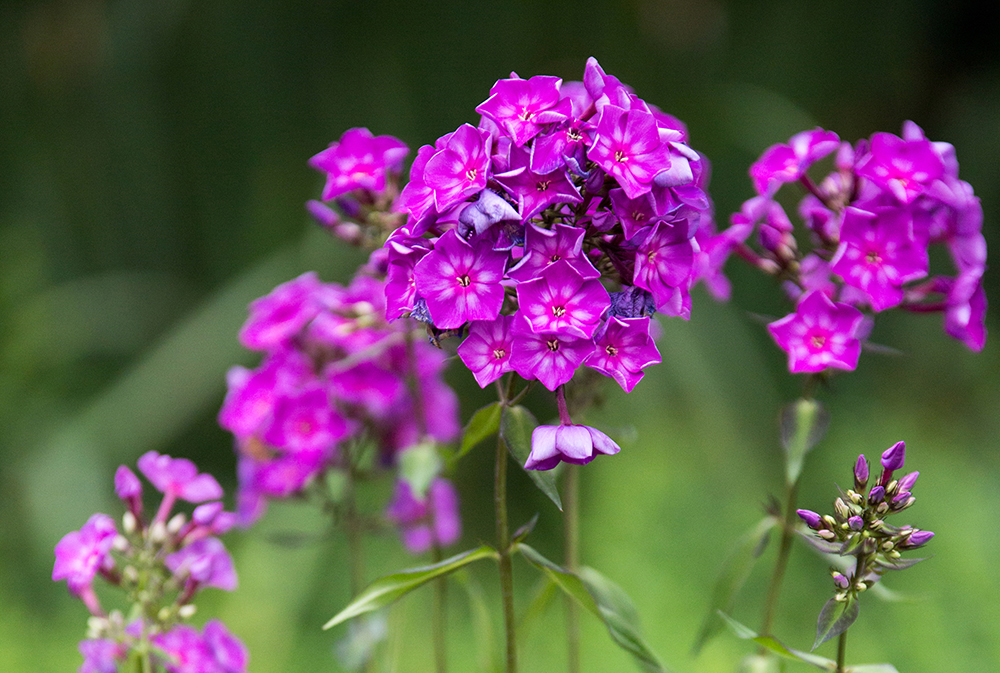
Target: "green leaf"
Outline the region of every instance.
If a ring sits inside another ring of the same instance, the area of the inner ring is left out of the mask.
[[[895,666],[887,663],[881,664],[866,664],[847,667],[847,673],[899,673]]]
[[[827,658],[793,649],[787,647],[775,638],[771,636],[760,636],[753,630],[720,611],[719,615],[730,629],[738,638],[755,642],[771,652],[786,659],[804,662],[826,671],[834,671],[837,663]]]
[[[800,476],[806,454],[821,440],[829,424],[829,414],[818,401],[802,398],[783,408],[780,415],[780,430],[781,442],[786,454],[786,478],[789,485],[795,484]]]
[[[693,653],[698,654],[705,644],[721,630],[723,623],[718,611],[729,612],[738,593],[745,583],[753,567],[766,545],[771,531],[779,523],[775,517],[767,516],[739,539],[738,543],[723,564],[713,589],[709,610],[693,647]]]
[[[409,592],[438,577],[446,575],[483,558],[498,558],[497,552],[489,546],[484,545],[480,547],[454,556],[435,564],[404,570],[378,578],[367,587],[346,607],[323,626],[324,631],[351,618],[379,609],[394,602]]]
[[[400,477],[409,484],[415,498],[422,501],[426,496],[429,488],[434,479],[439,475],[443,467],[443,463],[433,442],[426,442],[408,448],[398,454],[399,468]]]
[[[630,653],[642,669],[650,673],[662,673],[666,670],[641,636],[635,606],[625,592],[610,580],[591,568],[582,568],[578,575],[555,564],[527,545],[520,543],[515,547],[529,562],[543,570],[555,584],[587,610],[603,621],[612,639],[621,647]]]
[[[518,405],[502,409],[499,429],[500,435],[512,457],[523,468],[531,451],[531,435],[538,422],[527,408]],[[562,510],[561,500],[556,485],[556,477],[552,470],[525,470],[534,483],[544,494],[550,498],[560,511]]]
[[[458,452],[450,460],[451,464],[455,463],[467,454],[477,445],[499,431],[502,406],[499,402],[493,402],[477,410],[473,415],[463,431],[461,442]]]
[[[860,606],[859,602],[855,596],[849,594],[846,600],[841,601],[831,598],[823,607],[818,619],[816,640],[812,648],[814,650],[820,645],[829,640],[838,636],[849,628],[858,617]]]

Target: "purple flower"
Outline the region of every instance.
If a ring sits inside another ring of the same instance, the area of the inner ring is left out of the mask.
[[[687,292],[691,282],[694,260],[694,247],[683,227],[659,222],[638,248],[635,255],[634,285],[652,292],[658,310],[673,316],[680,315],[687,319],[690,314],[690,297]]]
[[[55,546],[55,561],[52,574],[52,581],[66,580],[69,590],[78,595],[89,589],[95,575],[99,570],[108,570],[115,565],[110,553],[117,531],[114,520],[106,515],[98,513],[92,515],[80,530],[67,533]]]
[[[661,356],[649,334],[650,317],[625,318],[610,317],[602,331],[596,338],[594,351],[584,363],[618,382],[626,393],[630,392],[643,376],[642,369],[661,362]]]
[[[865,457],[862,453],[857,460],[854,469],[855,484],[856,490],[862,490],[868,482],[869,476],[869,466]]]
[[[270,421],[274,406],[279,396],[296,389],[313,377],[310,365],[298,351],[286,350],[272,352],[257,369],[252,371],[239,366],[231,368],[227,374],[228,391],[218,417],[219,425],[230,431],[240,440],[246,440],[262,432]]]
[[[126,465],[122,465],[117,468],[114,479],[116,495],[127,505],[130,512],[138,519],[143,509],[142,496],[142,486],[138,477]]]
[[[563,169],[541,174],[532,171],[528,165],[529,155],[525,150],[512,149],[508,170],[495,176],[496,180],[513,196],[517,199],[522,221],[527,221],[553,204],[562,203],[579,203],[583,200],[577,189],[569,179]]]
[[[814,530],[819,530],[825,528],[824,522],[823,521],[819,514],[810,510],[802,509],[798,509],[796,512],[801,519],[805,522],[808,527]]]
[[[403,142],[396,138],[386,135],[374,137],[367,128],[353,128],[344,132],[339,141],[333,143],[325,150],[312,157],[309,161],[310,166],[328,175],[322,194],[322,200],[330,200],[356,189],[366,189],[376,192],[384,191],[387,172],[398,172],[405,157],[409,150]]]
[[[585,279],[564,259],[548,266],[536,279],[518,284],[516,289],[520,314],[525,318],[535,333],[560,333],[588,339],[592,337],[604,313],[610,305],[610,299],[607,291],[597,279]]]
[[[489,98],[477,107],[476,111],[495,122],[511,139],[516,147],[520,147],[540,132],[545,125],[566,120],[572,109],[571,101],[565,99],[561,100],[559,90],[561,79],[553,76],[536,76],[526,80],[518,78],[512,73],[512,79],[498,80],[491,89]]]
[[[881,457],[881,463],[884,469],[890,472],[901,468],[905,461],[905,441],[899,441],[884,452]]]
[[[475,321],[470,324],[468,337],[456,349],[462,361],[472,372],[478,384],[483,388],[499,378],[505,373],[513,370],[511,363],[511,354],[513,350],[513,339],[511,335],[511,325],[514,317],[501,315],[495,321]]]
[[[492,137],[466,123],[453,133],[443,149],[436,152],[428,160],[423,173],[423,181],[431,190],[437,212],[442,213],[449,207],[481,191],[486,185],[488,175]]]
[[[878,312],[902,303],[904,294],[901,286],[905,283],[925,276],[928,269],[927,248],[915,244],[911,237],[911,215],[904,209],[881,209],[878,214],[848,206],[845,212],[841,229],[841,244],[831,264],[831,270],[841,276],[847,284],[868,293],[873,311]]]
[[[309,385],[297,391],[279,396],[274,407],[272,422],[263,436],[264,441],[275,447],[293,452],[328,452],[342,439],[350,433],[351,429],[346,420],[332,408],[328,395],[323,385],[317,382]]]
[[[849,528],[853,531],[859,531],[863,528],[864,524],[862,517],[858,516],[849,517],[848,522]]]
[[[538,278],[543,270],[561,260],[566,260],[584,279],[599,278],[600,274],[583,254],[582,247],[586,229],[557,223],[552,229],[545,229],[530,223],[525,229],[525,253],[519,262],[508,271],[509,278],[523,282]]]
[[[481,234],[495,224],[505,221],[513,221],[518,222],[523,218],[508,201],[491,189],[484,189],[480,193],[476,201],[463,208],[458,220],[469,229],[469,233]],[[467,230],[461,230],[461,233],[465,234]]]
[[[430,186],[425,183],[424,175],[428,161],[443,147],[443,142],[441,147],[425,145],[420,148],[411,168],[409,181],[403,188],[398,199],[393,203],[396,211],[410,214],[410,222],[420,220],[434,204],[434,194]]]
[[[584,166],[586,161],[586,151],[591,146],[595,128],[593,124],[579,119],[571,119],[560,124],[550,131],[536,137],[531,148],[530,169],[535,172],[543,174],[562,169],[571,165]]]
[[[177,625],[168,631],[154,636],[152,643],[161,656],[161,662],[168,673],[219,673],[214,653],[200,633],[195,628],[185,625]]]
[[[207,537],[195,541],[165,557],[164,562],[167,568],[177,577],[189,577],[200,585],[231,591],[237,589],[237,578],[231,557],[220,540],[214,537]]]
[[[767,149],[756,163],[749,168],[750,176],[758,193],[763,196],[771,196],[784,183],[796,181],[805,173],[811,164],[835,151],[839,145],[839,137],[834,133],[818,128],[810,131],[801,132],[790,139],[788,144],[776,144]]]
[[[914,471],[899,479],[898,485],[899,491],[911,491],[920,473],[918,471]]]
[[[423,553],[435,545],[441,547],[447,546],[455,542],[460,535],[461,528],[458,510],[458,496],[452,484],[447,479],[437,478],[432,482],[425,498],[421,500],[415,497],[409,483],[403,480],[397,480],[394,497],[386,511],[386,518],[398,526],[404,545],[413,554]]]
[[[249,660],[249,655],[244,644],[226,628],[220,620],[210,620],[203,626],[203,634],[204,640],[213,655],[216,662],[221,669],[220,673],[246,673]]]
[[[922,546],[932,539],[935,534],[930,531],[925,531],[914,529],[902,544],[900,548],[907,549],[914,549]]]
[[[972,284],[973,288],[971,294],[967,292],[965,285],[961,282],[952,283],[946,302],[944,329],[948,335],[961,341],[974,351],[979,352],[984,348],[987,335],[987,330],[985,324],[985,315],[987,307],[987,299],[981,281],[977,280]]]
[[[597,454],[614,455],[620,451],[620,447],[604,433],[588,426],[563,424],[555,426],[539,425],[532,431],[531,451],[524,467],[533,470],[546,470],[554,468],[560,461],[580,465],[588,464]]]
[[[848,370],[855,370],[860,352],[860,342],[857,335],[864,318],[862,312],[851,306],[834,302],[821,292],[814,290],[804,295],[795,312],[767,326],[777,345],[789,354],[789,370],[793,373],[822,371],[829,367]]]
[[[934,181],[944,174],[944,164],[931,142],[924,139],[904,140],[890,133],[875,133],[871,139],[869,153],[862,157],[855,166],[857,174],[888,190],[903,204],[910,204]]]
[[[88,639],[80,642],[78,648],[84,660],[77,673],[118,673],[119,665],[124,662],[127,652],[123,645],[108,639]]]
[[[271,293],[252,302],[249,307],[250,316],[240,331],[240,341],[245,347],[256,350],[271,350],[284,345],[310,321],[314,318],[322,307],[314,295],[320,290],[321,284],[314,272],[307,272],[297,278],[277,286]]]
[[[149,451],[138,459],[138,468],[154,486],[166,495],[180,498],[189,502],[198,503],[222,498],[223,492],[221,487],[212,475],[205,473],[198,473],[197,467],[190,460],[162,455],[154,451]]]
[[[551,392],[571,379],[576,369],[593,351],[593,342],[589,339],[580,339],[562,334],[550,333],[535,333],[527,319],[517,313],[511,329],[513,338],[517,345],[511,356],[511,365],[520,376],[527,380],[538,379]]]
[[[669,146],[660,142],[655,119],[652,114],[638,109],[627,110],[611,104],[602,107],[597,126],[597,135],[587,157],[618,181],[628,197],[634,199],[650,191],[654,177],[671,166]]]
[[[420,260],[413,269],[417,293],[426,300],[428,309],[435,326],[441,329],[455,329],[472,320],[493,320],[498,316],[503,302],[504,289],[501,283],[507,258],[505,253],[493,250],[492,245],[484,239],[478,240],[474,246],[460,238],[455,230],[448,230],[436,243],[434,249]]]

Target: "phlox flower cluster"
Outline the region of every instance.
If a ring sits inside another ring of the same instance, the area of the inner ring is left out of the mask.
[[[683,123],[646,102],[590,58],[582,82],[565,82],[552,76],[500,79],[477,110],[481,116],[478,126],[466,124],[420,149],[394,208],[406,215],[406,223],[388,236],[387,318],[412,317],[427,324],[435,336],[464,335],[457,354],[483,388],[510,371],[555,391],[569,382],[582,364],[616,381],[628,393],[660,357],[652,337],[652,313],[689,318],[692,284],[711,268],[701,244],[714,230],[706,187],[709,173],[706,158],[690,148]],[[597,453],[618,450],[611,440],[590,441],[590,433],[541,431],[545,455],[528,461],[528,466],[546,470],[564,459],[584,464]]]
[[[916,123],[905,122],[902,137],[883,132],[851,145],[825,129],[809,130],[767,150],[749,171],[758,195],[745,202],[726,231],[713,238],[707,246],[720,252],[717,262],[734,250],[762,270],[781,278],[789,298],[796,302],[796,312],[768,325],[774,340],[788,353],[791,372],[819,372],[829,368],[854,370],[873,315],[895,307],[916,312],[943,312],[945,332],[979,352],[986,341],[985,314],[987,303],[981,279],[986,268],[986,243],[981,231],[983,210],[970,185],[958,178],[958,163],[952,145],[928,140]],[[806,191],[797,210],[809,238],[807,247],[775,196],[781,185],[798,181]],[[930,246],[944,245],[954,266],[954,275],[940,275],[930,264]],[[806,172],[815,162],[833,153],[835,169],[816,184]],[[756,230],[753,246],[745,243]]]
[[[300,495],[329,469],[353,470],[351,454],[365,447],[377,449],[376,466],[395,466],[398,453],[429,438],[443,443],[454,439],[459,431],[457,395],[441,380],[446,356],[438,349],[407,333],[416,326],[407,320],[390,324],[385,318],[384,252],[378,250],[348,287],[322,282],[311,272],[278,286],[269,294],[253,302],[239,338],[246,347],[265,353],[258,368],[233,367],[228,374],[228,392],[218,418],[221,425],[234,434],[238,456],[237,518],[240,525],[249,525],[262,515],[268,499]]]
[[[813,546],[825,553],[856,557],[856,561],[850,569],[835,568],[831,570],[836,592],[835,600],[842,601],[863,591],[879,580],[885,572],[907,568],[920,559],[902,559],[902,553],[922,547],[934,537],[934,533],[906,525],[898,527],[885,523],[887,518],[911,507],[916,502],[912,492],[920,472],[912,472],[900,477],[894,474],[903,467],[905,456],[905,442],[898,442],[883,453],[880,460],[882,469],[878,479],[869,486],[869,465],[864,455],[859,456],[854,465],[854,488],[842,493],[835,501],[832,515],[820,515],[810,510],[800,509],[797,514],[816,536],[807,538]]]
[[[234,526],[235,514],[223,510],[221,487],[211,474],[199,473],[194,463],[149,451],[138,459],[138,469],[163,496],[152,518],[145,517],[140,479],[128,466],[119,466],[114,479],[116,493],[126,506],[121,533],[112,517],[95,513],[80,530],[66,534],[55,547],[54,581],[66,580],[69,590],[84,602],[91,614],[88,637],[79,644],[84,660],[79,673],[113,673],[130,658],[146,652],[151,662],[169,673],[246,673],[248,658],[245,647],[220,621],[208,621],[201,632],[183,623],[195,613],[194,597],[204,588],[212,587],[231,591],[237,588],[237,578],[231,557],[218,537]],[[97,576],[126,592],[132,605],[127,618],[118,609],[106,613],[92,585]],[[190,516],[172,511],[178,499],[197,505]]]

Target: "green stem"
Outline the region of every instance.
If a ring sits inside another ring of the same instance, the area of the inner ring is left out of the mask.
[[[786,495],[786,503],[785,514],[782,526],[782,534],[774,569],[769,585],[763,613],[760,635],[771,635],[771,631],[783,580],[792,544],[796,522],[796,514],[798,481],[789,486]]]
[[[435,667],[436,673],[447,673],[447,655],[446,636],[447,620],[446,603],[447,581],[446,577],[441,577],[435,581],[433,600],[433,638],[435,657]],[[442,559],[442,551],[440,546],[435,543],[432,548],[433,562],[438,564]]]
[[[847,638],[847,631],[845,631],[840,634],[838,641],[837,667],[835,673],[845,673],[846,642]]]
[[[495,494],[494,498],[499,557],[499,569],[506,636],[506,673],[517,673],[517,655],[515,631],[515,616],[513,600],[513,577],[511,557],[511,540],[508,519],[506,494],[507,486],[507,451],[503,441],[498,432],[495,471]],[[507,404],[504,398],[501,403]],[[505,413],[505,406],[501,413]]]
[[[566,465],[566,473],[564,497],[564,520],[565,565],[570,571],[576,573],[579,567],[579,468],[573,465]],[[580,651],[579,614],[575,600],[567,596],[565,602],[566,607],[568,659],[568,673],[580,673]]]

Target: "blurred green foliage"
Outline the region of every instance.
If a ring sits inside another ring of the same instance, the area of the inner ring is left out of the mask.
[[[688,122],[693,144],[713,161],[713,193],[721,223],[751,192],[745,169],[767,145],[818,123],[850,140],[915,119],[931,138],[955,144],[963,173],[983,200],[988,244],[997,250],[996,204],[1000,202],[1000,58],[997,4],[936,0],[834,3],[728,0],[341,2],[294,0],[8,0],[0,6],[0,515],[0,671],[73,671],[85,622],[84,608],[49,580],[54,542],[97,510],[119,515],[110,487],[114,467],[152,449],[190,457],[234,487],[231,439],[214,425],[228,366],[254,361],[235,341],[248,301],[307,268],[334,282],[347,279],[360,258],[309,227],[301,207],[321,186],[305,160],[353,125],[400,136],[415,148],[469,120],[495,80],[513,71],[578,79],[590,54],[645,98]],[[606,405],[590,419],[629,440],[618,457],[596,461],[583,475],[583,560],[621,584],[636,600],[650,645],[678,671],[729,671],[748,649],[734,638],[717,637],[696,660],[689,654],[716,571],[737,537],[759,519],[762,501],[782,488],[776,409],[798,394],[781,356],[746,311],[777,314],[782,308],[768,282],[733,263],[734,300],[723,306],[698,293],[691,322],[665,321],[663,361],[628,398],[608,385]],[[1000,457],[1000,391],[995,338],[979,356],[944,336],[935,316],[893,315],[881,318],[872,338],[906,352],[901,358],[864,354],[858,373],[837,378],[821,396],[832,412],[830,434],[808,458],[799,502],[823,512],[860,451],[872,456],[900,438],[909,442],[908,465],[922,472],[913,523],[936,532],[934,559],[890,582],[913,600],[891,604],[868,598],[848,648],[852,661],[893,661],[901,671],[957,672],[1000,669],[1000,623],[993,618],[1000,589]],[[344,543],[310,509],[291,502],[274,507],[260,526],[232,537],[241,590],[203,599],[201,617],[219,615],[249,644],[254,673],[339,670],[332,651],[340,632],[318,628],[348,601]],[[792,646],[807,647],[830,584],[822,561],[799,548],[793,554],[776,632]],[[428,595],[414,594],[393,611],[395,671],[431,670]],[[489,452],[479,449],[459,469],[467,548],[492,538]],[[513,524],[543,515],[530,543],[558,559],[559,514],[521,473],[513,474]],[[525,671],[549,671],[564,665],[558,600],[524,641]],[[460,590],[451,595],[453,670],[478,670],[471,608]],[[627,670],[631,664],[594,619],[584,623],[584,671]],[[395,538],[379,537],[366,548],[372,576],[408,563]],[[754,625],[772,550],[752,576],[734,614]],[[453,371],[466,416],[489,400],[462,371]],[[527,606],[534,581],[532,568],[515,566],[519,606]],[[496,605],[495,575],[485,566],[471,575]],[[1000,297],[994,276],[987,275],[987,295]],[[289,546],[288,531],[312,534]]]

